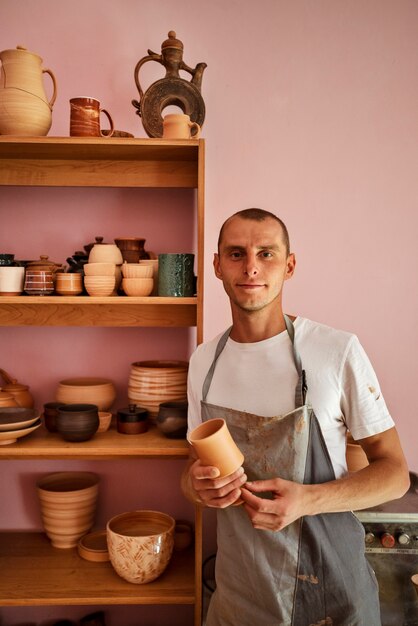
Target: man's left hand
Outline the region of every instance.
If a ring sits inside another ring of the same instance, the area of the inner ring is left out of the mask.
[[[254,528],[259,529],[275,531],[279,531],[308,512],[304,508],[304,497],[309,486],[278,478],[273,479],[248,482],[241,488],[241,495],[246,510]],[[255,494],[270,492],[272,495],[272,499],[262,498]]]

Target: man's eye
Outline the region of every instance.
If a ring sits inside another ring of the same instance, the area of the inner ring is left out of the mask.
[[[269,251],[262,251],[261,254],[263,258],[269,258],[273,256],[273,254]]]
[[[242,254],[240,251],[233,251],[230,256],[233,258],[241,258]]]

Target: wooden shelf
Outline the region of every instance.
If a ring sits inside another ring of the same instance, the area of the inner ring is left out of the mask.
[[[89,326],[112,327],[189,327],[196,326],[197,320],[197,298],[129,297],[125,296],[105,297],[75,296],[70,297],[60,296],[21,296],[0,297],[0,326]]]
[[[0,578],[0,606],[80,605],[141,604],[195,604],[194,555],[193,550],[174,552],[168,567],[161,577],[150,583],[139,585],[128,583],[118,576],[109,562],[97,563],[86,561],[79,556],[76,548],[68,550],[53,548],[45,534],[37,532],[0,532],[0,571],[4,573]]]
[[[82,138],[64,137],[18,137],[2,136],[0,140],[0,185],[47,186],[139,187],[198,188],[198,153],[202,140],[184,140],[169,141],[161,139]]]
[[[151,426],[147,432],[139,435],[129,435],[118,433],[113,423],[111,428],[103,433],[96,433],[92,439],[84,442],[67,442],[57,433],[51,433],[42,426],[32,433],[17,440],[15,444],[0,445],[0,460],[9,459],[98,459],[145,458],[178,458],[187,459],[189,451],[188,444],[185,439],[170,439],[161,434],[156,426]]]

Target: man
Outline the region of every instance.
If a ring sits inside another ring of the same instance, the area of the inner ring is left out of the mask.
[[[214,260],[215,275],[220,279],[230,300],[233,325],[226,333],[197,348],[189,363],[189,432],[204,420],[222,416],[245,457],[244,467],[221,479],[218,468],[205,466],[192,456],[181,481],[184,493],[192,501],[218,509],[218,548],[216,564],[216,588],[208,611],[207,626],[380,626],[377,581],[365,558],[363,528],[350,511],[367,508],[403,496],[409,485],[409,474],[394,424],[385,404],[373,369],[356,336],[298,317],[284,316],[282,305],[283,284],[292,277],[296,263],[285,224],[273,214],[259,209],[248,209],[232,215],[222,227]],[[347,428],[364,449],[370,465],[355,474],[347,475],[345,454]],[[231,507],[240,497],[244,503]]]

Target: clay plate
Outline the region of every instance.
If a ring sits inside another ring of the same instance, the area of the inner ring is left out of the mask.
[[[0,432],[0,445],[6,445],[11,444],[16,442],[18,438],[21,438],[32,432],[41,426],[41,420],[39,419],[31,426],[20,430],[4,431]]]
[[[40,416],[40,412],[35,409],[31,409],[20,407],[7,407],[0,409],[0,432],[7,431],[14,431],[23,429],[35,423]]]
[[[79,556],[87,560],[97,562],[105,562],[110,560],[107,544],[107,537],[106,530],[102,531],[97,531],[89,533],[80,539],[77,545]]]

